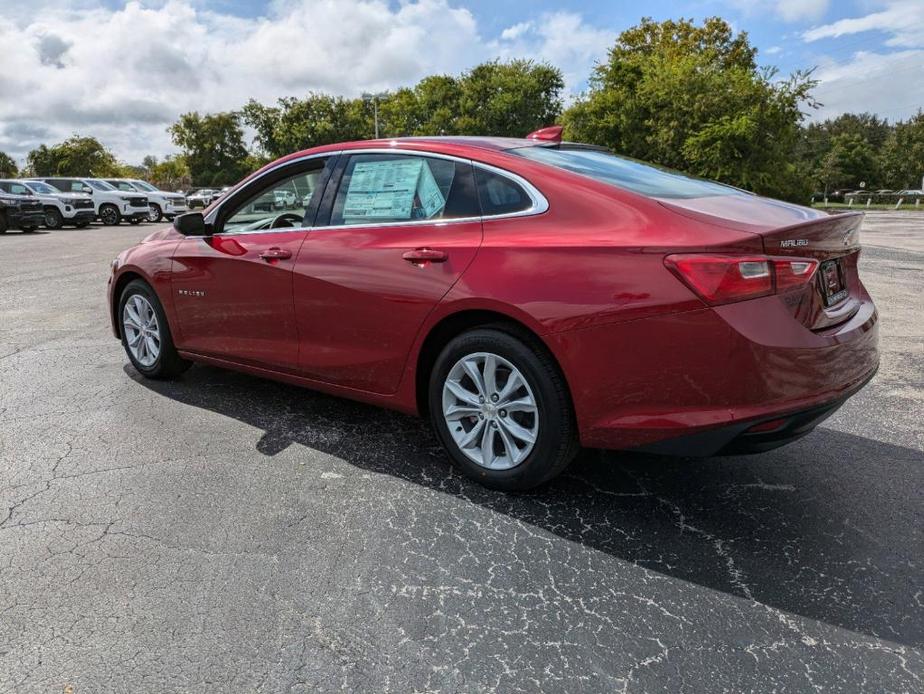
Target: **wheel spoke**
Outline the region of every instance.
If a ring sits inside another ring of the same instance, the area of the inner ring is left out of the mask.
[[[479,403],[478,395],[466,389],[459,382],[448,380],[444,386],[457,398],[463,402],[472,405],[477,406]]]
[[[509,412],[529,412],[531,413],[536,411],[536,405],[531,396],[526,396],[513,401],[499,403],[499,407],[502,407]]]
[[[478,395],[485,397],[486,395],[483,377],[479,370],[477,365],[473,359],[466,359],[463,363],[463,367],[469,377],[474,383],[478,391]]]
[[[498,428],[498,433],[504,447],[507,458],[514,464],[520,463],[520,451],[511,438],[505,427],[501,424]]]
[[[518,424],[508,417],[499,420],[500,426],[505,428],[510,435],[519,440],[531,444],[535,443],[535,435],[533,432]]]
[[[132,347],[136,347],[143,336],[143,333],[132,328],[130,328],[135,334],[128,336],[128,344]]]
[[[484,420],[480,420],[468,433],[457,442],[461,449],[468,448],[476,441],[484,428],[486,424]]]
[[[485,397],[489,397],[497,392],[496,379],[497,361],[495,355],[489,354],[485,356],[483,368],[484,388],[484,393]]]
[[[143,324],[142,320],[138,312],[136,307],[127,303],[125,307],[125,313],[134,324],[140,328]]]
[[[502,391],[499,394],[499,402],[502,403],[506,402],[517,390],[524,386],[524,382],[521,377],[518,371],[511,371]]]
[[[481,410],[477,406],[452,405],[444,411],[445,416],[448,421],[457,421],[466,417],[477,416]]]
[[[484,427],[481,442],[481,452],[483,465],[490,468],[493,464],[495,459],[495,455],[493,450],[495,427],[486,424]]]

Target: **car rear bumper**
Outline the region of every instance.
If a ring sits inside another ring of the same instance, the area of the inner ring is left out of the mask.
[[[812,432],[814,428],[834,413],[854,394],[867,384],[875,374],[875,369],[868,377],[835,400],[795,412],[774,413],[752,421],[738,423],[662,441],[637,448],[640,452],[679,456],[704,457],[719,455],[741,455],[765,452],[788,444]]]
[[[757,448],[781,440],[780,446],[810,430],[871,378],[878,367],[878,315],[870,298],[862,291],[859,309],[846,323],[821,333],[810,331],[793,319],[777,295],[731,305],[571,331],[547,337],[565,371],[574,402],[581,442],[586,447],[658,450],[689,455],[708,455],[733,450],[729,446]],[[743,434],[755,424],[782,417],[792,418],[783,426],[760,437]]]

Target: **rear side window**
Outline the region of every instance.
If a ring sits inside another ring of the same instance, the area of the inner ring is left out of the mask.
[[[632,159],[594,150],[552,148],[539,146],[530,146],[507,151],[519,156],[570,171],[643,195],[656,198],[689,198],[741,194],[739,190],[719,183],[688,176],[672,170],[658,167]]]
[[[330,225],[340,225],[415,222],[459,218],[478,217],[479,213],[474,186],[472,167],[469,163],[431,157],[399,154],[367,154],[351,156],[343,173],[333,205]]]
[[[530,209],[533,205],[533,201],[522,187],[514,181],[506,177],[488,170],[476,167],[475,172],[479,199],[483,215],[488,216],[515,213]]]

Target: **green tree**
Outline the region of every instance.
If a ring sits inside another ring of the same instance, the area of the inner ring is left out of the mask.
[[[854,171],[855,175],[847,178],[867,183],[867,188],[875,188],[882,184],[880,157],[878,153],[882,151],[893,130],[887,121],[869,113],[843,114],[835,118],[810,124],[802,128],[795,148],[795,160],[817,188],[824,189],[827,181],[830,189],[853,184],[842,180],[847,171],[842,171],[838,179],[836,169],[844,169],[836,163],[843,158],[843,152],[830,156],[837,137],[852,138],[852,142],[865,141],[873,153],[867,171]],[[841,150],[848,140],[841,139]],[[832,180],[841,181],[830,186]]]
[[[104,147],[96,138],[75,135],[63,142],[49,147],[41,145],[27,155],[28,166],[34,176],[77,176],[108,177],[121,175],[124,171],[123,165],[119,164],[111,152]]]
[[[878,162],[875,152],[867,140],[859,134],[849,134],[845,133],[833,136],[828,152],[822,158],[816,170],[815,182],[827,194],[833,189],[846,187],[858,189],[861,182],[871,188],[871,181],[878,181]]]
[[[192,178],[185,157],[181,156],[168,156],[162,161],[147,162],[150,166],[148,175],[149,181],[160,189],[172,191],[188,189],[192,183]]]
[[[757,67],[755,51],[744,32],[736,33],[720,18],[709,18],[700,26],[689,20],[657,22],[647,18],[639,25],[620,34],[606,61],[598,66],[591,77],[589,93],[564,114],[565,137],[603,145],[617,152],[742,187],[766,195],[804,201],[809,193],[807,183],[792,159],[804,105],[814,106],[810,93],[815,84],[808,72],[798,72],[785,80],[777,80],[775,69]]]
[[[515,60],[504,63],[495,61],[479,65],[463,75],[460,81],[459,116],[456,129],[460,134],[522,137],[534,130],[555,123],[561,114],[562,106],[561,94],[564,84],[560,70],[547,64],[524,60]]]
[[[276,106],[268,107],[252,100],[242,109],[242,120],[256,131],[256,141],[262,152],[273,159],[306,148],[349,140],[372,138],[374,131],[372,106],[366,104],[360,99],[347,99],[343,97],[312,93],[303,99],[288,97],[279,99]]]
[[[4,152],[0,151],[0,177],[5,178],[14,178],[18,176],[18,168],[13,158]]]
[[[181,148],[194,183],[198,185],[220,186],[235,183],[247,173],[247,163],[248,151],[245,144],[239,114],[233,112],[201,115],[197,112],[185,113],[169,128],[174,144]]]
[[[917,114],[905,122],[898,122],[886,142],[882,155],[881,164],[886,185],[894,189],[921,189],[924,184],[921,179],[924,175],[924,111],[919,110]]]

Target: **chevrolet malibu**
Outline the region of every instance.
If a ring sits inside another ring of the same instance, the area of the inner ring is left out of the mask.
[[[147,378],[176,378],[195,361],[230,368],[428,417],[450,458],[473,478],[497,489],[522,490],[541,484],[562,471],[582,446],[697,456],[759,452],[780,446],[808,433],[870,379],[878,366],[876,309],[858,276],[860,213],[830,215],[626,159],[592,146],[560,142],[560,129],[551,127],[523,139],[440,137],[357,142],[320,147],[284,157],[248,177],[203,212],[184,215],[115,258],[108,287],[112,326],[134,368]],[[297,208],[283,211],[256,204],[280,191],[295,192]]]

